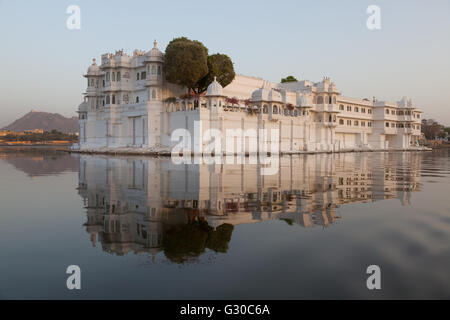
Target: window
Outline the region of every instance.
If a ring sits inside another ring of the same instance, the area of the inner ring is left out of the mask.
[[[137,79],[135,80],[140,80],[140,75],[141,74],[137,73]]]
[[[160,75],[161,75],[161,66],[158,66],[158,67],[157,71],[158,69],[157,74]]]
[[[351,106],[347,106],[347,111],[352,111],[352,110]]]
[[[352,124],[351,120],[347,120],[347,125],[351,126]]]
[[[358,121],[354,121],[354,125],[357,126],[359,125],[359,122]]]
[[[317,99],[317,104],[323,104],[324,102],[324,100],[322,96],[319,96]]]
[[[357,107],[355,107],[354,110],[354,112],[359,112],[359,108]]]
[[[389,110],[390,109],[386,109],[386,114],[389,114],[390,113]]]
[[[152,91],[152,99],[155,100],[156,98],[156,91],[154,88]]]
[[[110,81],[110,74],[108,71],[106,75],[106,80],[107,82]]]
[[[106,97],[106,105],[109,105],[110,103],[110,97],[108,94]]]
[[[344,111],[344,105],[341,104],[339,107],[339,110]]]
[[[115,82],[115,74],[113,71],[112,76],[112,82]]]
[[[136,97],[136,103],[139,103],[139,97]]]
[[[275,104],[273,107],[273,112],[271,113],[275,114],[278,114],[278,108]]]
[[[103,87],[105,87],[105,81],[104,79],[102,85],[103,83]]]
[[[389,123],[387,121],[385,125],[387,127],[389,127]]]
[[[366,109],[365,108],[361,108],[361,113],[366,113]]]
[[[372,114],[372,109],[368,109],[368,114]]]
[[[141,73],[141,80],[147,79],[146,78],[146,72],[145,71]]]
[[[361,121],[361,126],[364,127],[365,127],[365,122],[363,121]]]
[[[332,104],[332,97],[330,96],[328,100],[328,104]]]
[[[121,80],[121,73],[119,72],[117,72],[117,81],[120,82]]]
[[[343,119],[339,119],[339,123],[340,125],[344,125],[344,120]]]
[[[391,127],[394,128],[395,128],[395,124],[393,123],[391,123]]]
[[[267,105],[264,105],[263,108],[263,113],[266,114],[268,113],[268,109]]]
[[[294,116],[297,117],[298,115],[298,111],[296,110],[294,110]]]
[[[368,122],[368,127],[371,127],[372,125],[372,123],[370,122]]]
[[[115,104],[116,102],[115,95],[112,95],[112,104]]]

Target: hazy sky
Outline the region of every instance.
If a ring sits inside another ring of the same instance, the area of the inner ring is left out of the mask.
[[[424,111],[424,117],[437,119],[450,126],[450,0],[420,1],[354,1],[242,0],[212,1],[164,1],[48,0],[42,1],[0,0],[1,65],[0,78],[0,126],[5,125],[33,109],[73,116],[80,102],[87,83],[83,77],[94,56],[99,61],[102,53],[123,49],[129,53],[136,49],[148,50],[152,48],[153,39],[157,39],[162,50],[173,37],[184,36],[202,41],[212,53],[219,52],[228,54],[234,61],[237,73],[277,81],[288,75],[318,81],[325,75],[330,77],[344,95],[359,98],[376,96],[380,100],[398,101],[404,95],[412,98]],[[366,28],[367,7],[373,4],[381,7],[381,30],[371,31]],[[68,30],[66,9],[71,3],[81,7],[81,30]]]

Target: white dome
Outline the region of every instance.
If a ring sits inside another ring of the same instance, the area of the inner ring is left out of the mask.
[[[96,59],[94,57],[93,62],[91,66],[89,66],[88,71],[88,75],[97,75],[100,71],[100,69],[96,63]]]
[[[301,107],[312,107],[312,100],[306,95],[302,95],[298,97],[297,101],[297,105]]]
[[[282,98],[281,93],[275,90],[273,90],[267,82],[264,82],[262,87],[260,89],[256,90],[252,93],[252,100],[253,102],[264,101],[271,101],[282,102]]]
[[[79,105],[78,110],[80,112],[86,112],[88,108],[88,105],[86,101],[83,102]]]
[[[218,83],[215,76],[214,79],[208,87],[207,90],[207,96],[223,96],[223,88],[220,84],[219,81]]]
[[[154,42],[154,46],[150,51],[146,53],[146,57],[147,56],[149,61],[156,61],[161,62],[163,57],[163,53],[158,49],[156,39]]]
[[[283,99],[282,98],[281,93],[275,90],[271,90],[269,96],[270,101],[282,102]]]

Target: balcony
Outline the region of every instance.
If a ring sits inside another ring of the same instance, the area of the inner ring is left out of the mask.
[[[339,106],[338,104],[316,104],[315,106],[315,110],[318,112],[325,112],[336,113],[340,113]]]
[[[397,134],[398,132],[397,128],[393,127],[388,127],[390,128],[385,127],[384,130],[384,134]]]
[[[323,122],[324,126],[329,127],[335,127],[339,124],[336,122]]]
[[[162,77],[161,75],[151,75],[147,77],[146,86],[157,86],[161,85]]]

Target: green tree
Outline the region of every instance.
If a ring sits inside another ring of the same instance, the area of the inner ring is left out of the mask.
[[[289,76],[285,78],[283,78],[281,79],[281,83],[294,82],[298,82],[298,80],[293,76]]]
[[[165,70],[166,80],[172,83],[184,86],[191,90],[196,90],[199,81],[208,74],[208,50],[201,42],[191,40],[185,37],[173,39],[169,44],[166,49],[164,65]]]
[[[235,77],[235,73],[233,63],[231,59],[227,55],[218,53],[208,56],[208,74],[203,78],[199,82],[197,87],[199,93],[206,91],[208,86],[214,79],[216,76],[218,82],[224,87],[228,85],[233,81]]]

